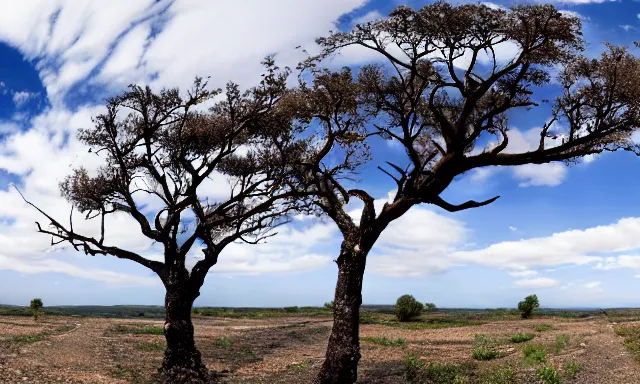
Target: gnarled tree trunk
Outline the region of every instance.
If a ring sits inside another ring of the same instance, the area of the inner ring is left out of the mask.
[[[334,316],[333,328],[329,340],[324,363],[315,382],[319,384],[348,384],[355,383],[357,379],[357,368],[360,357],[359,330],[359,312],[362,301],[362,284],[366,261],[366,252],[351,241],[346,240],[342,243],[340,257],[336,260],[339,270],[335,293],[333,310]]]
[[[160,381],[164,384],[188,383],[199,384],[208,382],[209,378],[208,370],[202,362],[200,353],[195,345],[193,324],[191,318],[191,313],[193,302],[200,292],[193,292],[184,284],[167,285],[167,290],[165,298],[166,318],[164,330],[167,345],[160,373]]]

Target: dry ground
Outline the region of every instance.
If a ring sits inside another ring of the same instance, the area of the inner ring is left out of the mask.
[[[362,356],[359,381],[363,383],[407,383],[404,363],[409,355],[421,365],[445,363],[471,367],[475,375],[498,366],[512,365],[517,372],[517,383],[537,383],[536,370],[541,366],[523,361],[522,345],[527,344],[545,344],[549,349],[547,361],[561,372],[568,362],[579,364],[582,368],[573,379],[562,378],[564,383],[612,383],[627,384],[640,383],[640,363],[622,346],[623,339],[614,333],[612,323],[600,318],[582,320],[548,319],[496,321],[472,326],[435,329],[406,329],[377,324],[362,325],[361,335],[366,340],[362,344]],[[162,321],[143,319],[76,318],[51,316],[37,321],[29,318],[1,316],[0,321],[0,383],[148,383],[161,361],[164,342],[162,335],[146,334],[163,325]],[[325,317],[297,317],[255,320],[196,317],[195,322],[198,346],[208,367],[221,373],[223,383],[309,383],[321,363],[331,325],[330,319]],[[490,361],[474,361],[471,356],[479,335],[496,341],[492,348],[503,353],[504,357]],[[515,344],[507,340],[515,333],[533,333],[535,338],[525,343]],[[533,328],[542,323],[551,324],[553,329],[537,333]],[[383,337],[398,343],[391,346],[377,345],[376,340]],[[559,334],[565,342],[554,351]]]

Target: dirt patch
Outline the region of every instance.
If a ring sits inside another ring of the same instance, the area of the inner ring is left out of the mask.
[[[512,366],[517,372],[517,382],[534,383],[537,370],[544,365],[554,367],[561,375],[570,364],[581,367],[573,378],[564,379],[569,383],[640,383],[636,377],[639,364],[622,344],[624,339],[614,333],[612,324],[599,318],[576,321],[545,319],[497,321],[479,325],[434,329],[407,329],[378,324],[362,324],[362,356],[359,379],[361,383],[407,383],[405,363],[409,355],[424,367],[434,364],[446,364],[473,368],[470,379],[498,366]],[[0,382],[61,383],[150,383],[163,358],[164,337],[153,333],[153,329],[164,326],[162,320],[47,317],[37,322],[25,317],[1,317],[0,325]],[[331,324],[330,319],[325,317],[304,318],[236,319],[205,317],[195,317],[196,341],[207,367],[221,373],[222,383],[310,383],[322,362]],[[546,352],[544,364],[527,364],[522,350],[527,344],[544,346]],[[471,356],[479,342],[486,343],[504,356],[492,361],[476,361]],[[521,343],[511,343],[511,336],[520,333],[535,334],[534,339]],[[537,333],[537,328],[546,324],[552,328]],[[134,332],[130,329],[141,329],[146,331]]]

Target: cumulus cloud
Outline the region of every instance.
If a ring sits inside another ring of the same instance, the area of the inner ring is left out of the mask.
[[[585,284],[584,287],[590,290],[595,291],[602,291],[601,284],[601,282],[599,281],[593,281]]]
[[[73,168],[81,164],[91,170],[99,165],[98,157],[75,139],[78,129],[92,126],[91,118],[104,110],[101,105],[67,105],[66,97],[75,92],[87,91],[87,87],[107,87],[106,93],[120,91],[131,82],[147,83],[156,88],[178,86],[184,88],[190,85],[195,75],[212,76],[209,83],[216,88],[233,79],[245,87],[260,80],[260,62],[267,54],[278,53],[277,64],[294,66],[304,55],[294,47],[312,45],[315,38],[328,32],[340,16],[362,5],[364,0],[295,1],[291,0],[236,2],[229,0],[206,2],[191,0],[161,1],[145,0],[139,1],[113,0],[106,7],[103,1],[35,0],[11,4],[11,11],[0,13],[0,41],[16,48],[35,65],[45,88],[50,107],[38,116],[30,116],[28,129],[20,131],[14,123],[0,123],[0,132],[7,135],[0,144],[0,170],[4,171],[28,199],[58,219],[68,217],[71,207],[60,195],[58,184]],[[3,184],[0,193],[0,269],[29,273],[57,272],[113,284],[148,284],[152,278],[93,269],[81,269],[61,260],[74,253],[73,249],[57,247],[55,259],[50,259],[50,238],[35,232],[34,220],[47,224],[39,213],[25,204],[15,190]],[[301,271],[324,266],[331,262],[331,256],[317,251],[313,246],[329,244],[333,227],[307,220],[301,228],[282,228],[280,234],[265,244],[252,247],[234,244],[224,253],[215,269],[225,273],[257,273]],[[106,222],[106,240],[111,244],[137,252],[150,259],[161,259],[161,250],[140,234],[138,224],[126,215],[113,215]],[[228,181],[215,175],[197,191],[203,195],[215,198],[228,194]],[[77,214],[75,229],[88,235],[98,234],[98,222],[84,222]],[[15,91],[12,95],[16,107],[23,106],[36,95]],[[147,210],[157,209],[157,202],[146,196],[137,196]],[[0,91],[6,93],[10,91],[1,83]]]

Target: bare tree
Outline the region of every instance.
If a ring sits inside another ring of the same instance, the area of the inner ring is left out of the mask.
[[[587,155],[620,149],[636,150],[629,137],[640,125],[640,61],[624,48],[609,46],[599,59],[583,58],[580,19],[559,13],[552,5],[522,5],[507,10],[478,5],[452,5],[438,1],[417,10],[404,6],[394,9],[388,18],[356,26],[349,32],[336,32],[317,41],[323,52],[302,64],[302,69],[313,77],[302,76],[298,109],[309,128],[323,127],[322,143],[314,156],[301,165],[300,180],[316,193],[315,204],[336,223],[343,237],[337,263],[339,270],[334,302],[334,323],[323,365],[316,383],[355,383],[359,358],[359,311],[362,300],[361,291],[367,256],[384,229],[417,204],[432,204],[450,212],[483,206],[494,202],[498,196],[479,202],[449,203],[440,196],[456,177],[476,168],[491,166],[512,166],[560,161],[573,162]],[[375,136],[394,141],[404,147],[406,156],[402,163],[382,162],[384,154],[376,153],[374,160],[395,185],[395,196],[377,212],[371,194],[363,190],[347,188],[353,184],[349,179],[334,177],[342,171],[352,172],[369,157],[367,143]],[[509,113],[517,109],[534,109],[540,103],[549,103],[551,112],[540,131],[539,141],[533,150],[518,153],[509,148]],[[348,68],[336,73],[319,67],[324,61],[348,46],[356,46],[379,54],[377,64],[363,65],[355,75]],[[559,67],[558,96],[554,101],[537,101],[533,93],[548,82]],[[354,195],[365,205],[357,222],[347,213],[345,205]],[[498,52],[506,46],[516,52],[506,61]]]
[[[205,382],[209,374],[195,345],[191,309],[210,268],[215,265],[222,250],[233,241],[257,242],[273,234],[269,230],[288,221],[289,212],[299,211],[294,193],[285,187],[291,155],[296,157],[304,146],[296,141],[286,108],[275,108],[287,93],[286,80],[289,70],[280,71],[270,57],[265,62],[267,70],[260,85],[244,93],[234,84],[228,84],[221,100],[206,112],[195,111],[197,105],[221,93],[207,90],[206,83],[199,78],[184,99],[175,88],[154,93],[147,87],[131,86],[130,91],[107,101],[107,112],[94,119],[95,127],[80,131],[78,138],[103,160],[103,165],[93,174],[80,166],[59,185],[62,193],[73,205],[67,224],[49,215],[33,204],[50,222],[49,226],[37,225],[38,231],[53,236],[52,244],[67,243],[90,256],[109,255],[133,261],[152,270],[160,277],[166,289],[166,320],[164,328],[167,345],[161,370],[162,380],[167,383]],[[154,261],[132,251],[109,245],[105,219],[112,214],[127,214],[136,221],[142,234],[164,248],[164,261]],[[229,198],[214,202],[202,195],[200,186],[215,173],[222,174],[231,181]],[[78,232],[74,226],[73,209],[85,214],[86,219],[100,221],[100,233],[96,236]],[[162,206],[157,212],[147,213],[139,200],[144,196],[151,196]],[[195,245],[201,246],[203,254],[190,271],[187,265],[188,253]]]

